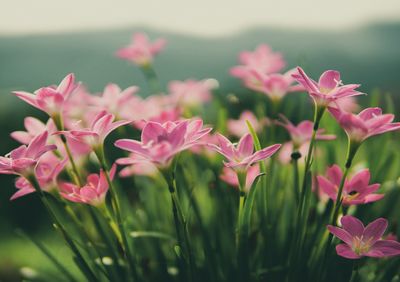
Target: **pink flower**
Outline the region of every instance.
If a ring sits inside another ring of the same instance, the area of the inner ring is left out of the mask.
[[[158,39],[152,43],[149,40],[147,35],[143,33],[135,33],[133,36],[132,41],[130,45],[125,47],[118,50],[116,54],[119,58],[131,61],[140,66],[145,66],[151,64],[153,60],[154,56],[164,49],[166,42],[164,39]]]
[[[106,176],[103,170],[100,170],[100,174],[90,174],[87,178],[87,182],[82,188],[76,185],[71,183],[64,182],[60,184],[60,195],[66,199],[73,202],[87,204],[95,206],[101,205],[105,202],[105,198],[109,187]],[[116,170],[116,165],[113,165],[110,171],[110,179],[113,180]]]
[[[101,112],[97,114],[89,129],[87,128],[80,130],[75,130],[65,131],[59,132],[70,138],[74,139],[78,141],[86,144],[94,148],[101,146],[104,142],[105,138],[114,130],[119,127],[130,123],[130,121],[119,121],[113,122],[115,118],[113,114],[109,114],[105,111],[101,111]]]
[[[234,76],[242,79],[246,78],[251,70],[255,70],[263,74],[268,74],[278,72],[284,68],[285,62],[283,58],[281,53],[273,52],[269,46],[265,44],[261,44],[256,48],[254,52],[244,51],[239,54],[239,61],[242,65],[231,68],[230,73]]]
[[[26,131],[15,131],[11,133],[11,137],[17,141],[22,144],[29,144],[37,135],[41,134],[46,131],[50,134],[54,133],[56,131],[56,127],[51,119],[50,118],[46,124],[45,124],[41,121],[40,120],[33,117],[26,117],[24,120],[24,124]]]
[[[57,180],[58,176],[62,171],[67,163],[68,159],[61,160],[55,157],[54,154],[46,154],[37,165],[34,172],[39,184],[41,189],[48,192],[57,187]],[[15,193],[14,193],[10,200],[14,200],[21,197],[36,191],[28,180],[23,177],[19,177],[16,182],[16,188],[19,190]]]
[[[381,184],[375,184],[369,185],[370,177],[370,173],[368,169],[363,169],[354,175],[350,180],[346,179],[343,189],[342,196],[342,201],[343,205],[354,205],[365,204],[377,201],[383,198],[385,196],[382,194],[374,194],[374,192],[378,190]],[[317,177],[318,184],[321,189],[325,193],[334,201],[336,201],[339,187],[343,175],[342,171],[339,166],[334,165],[327,169],[326,176],[328,177],[320,176]]]
[[[47,152],[58,148],[54,145],[46,145],[48,134],[47,132],[43,132],[42,134],[38,135],[27,145],[22,145],[16,149],[12,151],[4,157],[0,157],[0,174],[9,174],[26,175],[32,173],[34,168],[37,164],[41,156]]]
[[[70,74],[65,77],[57,87],[50,86],[41,88],[35,91],[33,94],[27,92],[19,91],[12,92],[19,98],[31,105],[45,112],[52,117],[58,115],[62,112],[63,105],[66,100],[76,87],[74,83],[74,74]]]
[[[354,90],[359,87],[359,84],[353,84],[343,85],[338,71],[332,70],[325,71],[320,77],[318,83],[308,77],[305,73],[302,68],[298,67],[298,73],[292,75],[299,83],[303,85],[318,106],[319,105],[325,107],[334,102],[344,98],[355,96],[363,94],[364,93]]]
[[[222,173],[219,178],[228,184],[234,187],[239,188],[239,181],[237,173],[231,168],[227,167],[223,167]],[[258,164],[255,165],[250,167],[247,171],[246,177],[245,192],[249,191],[255,179],[260,173],[260,169]]]
[[[268,123],[267,119],[265,118],[259,121],[254,114],[250,111],[245,111],[243,112],[242,112],[238,120],[230,119],[227,122],[227,128],[229,132],[233,135],[237,137],[240,137],[248,133],[248,128],[246,122],[247,120],[251,123],[253,127],[256,132],[260,132],[264,126]]]
[[[392,240],[383,240],[381,239],[386,229],[388,224],[387,220],[383,218],[379,218],[364,227],[363,223],[358,219],[352,216],[347,215],[342,217],[341,220],[342,228],[329,225],[328,230],[335,236],[344,242],[336,246],[337,255],[350,259],[358,259],[365,256],[370,257],[383,257],[400,255],[400,243]]]
[[[283,126],[287,130],[290,135],[292,141],[295,148],[299,147],[305,143],[310,141],[312,137],[313,131],[313,122],[306,120],[301,122],[296,126],[287,119],[284,115],[279,115],[283,122],[277,121],[277,124]],[[324,134],[325,130],[320,128],[317,132],[316,137],[317,140],[332,140],[336,138],[336,135],[330,135]]]
[[[337,101],[330,106],[331,107],[340,109],[341,111],[350,112],[354,112],[359,110],[360,109],[360,105],[357,102],[356,97],[352,96],[350,97],[349,97],[337,100]]]
[[[163,124],[155,122],[148,122],[144,127],[141,136],[141,141],[126,139],[116,140],[115,146],[122,149],[139,155],[151,162],[160,167],[165,167],[169,165],[172,159],[176,154],[197,144],[199,139],[211,131],[211,128],[203,128],[203,121],[199,119],[197,120],[188,120],[172,122],[167,122]]]
[[[207,134],[200,138],[198,143],[190,148],[189,149],[192,153],[197,154],[203,154],[208,157],[210,158],[214,157],[217,153],[213,150],[209,150],[209,144],[218,144],[218,138],[216,134]]]
[[[133,95],[140,89],[136,86],[129,87],[122,91],[119,86],[115,84],[109,83],[105,88],[103,92],[102,96],[91,96],[91,103],[99,110],[105,110],[110,113],[114,114],[118,118],[125,118],[121,117],[121,113],[125,112],[128,110],[132,110],[130,107],[131,102],[137,102],[139,99]]]
[[[198,80],[189,79],[184,81],[172,81],[168,84],[168,88],[172,99],[177,105],[192,107],[198,106],[210,101],[212,97],[211,92],[215,85],[213,85],[213,80],[210,79],[197,81]]]
[[[245,171],[252,165],[260,161],[270,157],[282,146],[279,144],[272,145],[254,153],[254,148],[252,136],[249,134],[244,135],[236,146],[227,139],[227,138],[220,134],[218,134],[219,146],[209,144],[210,148],[214,149],[216,151],[227,158],[228,162],[224,162],[224,166],[235,169],[237,171]]]
[[[329,111],[332,115],[346,132],[349,138],[354,141],[358,142],[362,142],[366,139],[372,136],[400,129],[400,122],[392,123],[394,116],[393,114],[382,114],[382,110],[379,108],[369,108],[365,109],[358,114],[347,113],[335,108],[329,107]]]
[[[125,165],[126,167],[121,170],[119,174],[122,177],[128,177],[134,175],[153,176],[157,174],[158,170],[156,166],[151,162],[139,155],[132,153],[129,157],[121,158],[117,159],[116,162],[118,165]]]
[[[278,160],[283,164],[288,164],[291,162],[292,158],[292,153],[296,151],[300,153],[301,156],[298,160],[298,164],[302,164],[305,159],[305,157],[307,154],[309,146],[309,142],[304,143],[295,149],[294,146],[293,142],[289,141],[291,142],[285,142],[282,146],[280,150]],[[315,154],[319,154],[318,148],[315,149]]]

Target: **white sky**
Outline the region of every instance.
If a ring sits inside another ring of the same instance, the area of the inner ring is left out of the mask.
[[[0,0],[0,34],[24,34],[111,28],[141,24],[151,27],[160,28],[182,33],[210,36],[216,36],[235,32],[258,25],[276,26],[302,28],[322,28],[337,29],[355,27],[371,22],[385,20],[395,21],[400,19],[400,0],[290,0],[161,0],[16,0]]]

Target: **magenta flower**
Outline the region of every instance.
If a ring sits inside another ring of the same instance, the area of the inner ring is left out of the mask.
[[[276,124],[283,126],[287,130],[290,135],[294,148],[297,148],[310,141],[312,137],[313,131],[313,122],[306,120],[301,122],[296,126],[287,119],[284,115],[279,115],[283,122],[277,121]],[[316,140],[333,140],[337,136],[333,135],[324,134],[325,130],[323,129],[318,129],[316,136]]]
[[[131,44],[125,47],[118,50],[116,56],[122,59],[131,61],[140,66],[146,66],[152,63],[155,55],[163,50],[167,42],[163,39],[158,39],[152,43],[149,40],[147,35],[143,33],[134,33]]]
[[[268,74],[281,71],[285,67],[285,62],[281,53],[273,52],[269,46],[265,44],[261,44],[256,48],[254,52],[244,51],[239,54],[239,61],[242,65],[231,68],[230,73],[234,76],[242,79],[246,79],[251,71],[251,70],[255,70],[263,74]]]
[[[223,167],[222,173],[219,178],[228,184],[234,187],[239,188],[239,181],[238,176],[234,169],[227,167]],[[245,192],[249,192],[250,189],[255,179],[260,173],[260,169],[258,164],[255,165],[250,167],[247,171],[246,177],[246,181],[244,189]]]
[[[212,97],[211,94],[212,89],[215,88],[215,82],[213,85],[213,80],[210,79],[197,81],[198,80],[189,79],[184,81],[171,81],[168,85],[169,92],[171,96],[172,101],[178,105],[191,107],[195,107],[203,104],[210,101]]]
[[[282,146],[280,144],[276,144],[265,148],[254,153],[254,148],[252,136],[249,134],[244,135],[236,146],[227,139],[227,138],[220,134],[218,134],[219,146],[211,144],[208,146],[227,158],[228,162],[224,162],[224,166],[235,169],[237,171],[246,171],[252,165],[260,161],[270,157]]]
[[[26,92],[21,91],[17,91],[13,92],[16,96],[34,107],[46,112],[49,116],[54,117],[55,115],[59,115],[62,111],[63,105],[71,93],[75,90],[76,86],[74,82],[74,74],[70,74],[65,77],[57,87],[50,86],[41,88],[35,91],[34,94]]]
[[[40,161],[37,165],[34,171],[36,179],[38,180],[39,185],[42,190],[49,192],[57,187],[57,178],[64,168],[68,160],[68,159],[61,160],[54,156],[54,154],[46,154]],[[10,200],[14,200],[21,197],[31,193],[35,192],[34,188],[28,180],[23,177],[19,177],[17,180],[15,185],[18,190],[17,192],[13,194]]]
[[[105,111],[101,111],[101,112],[97,114],[92,123],[90,128],[86,128],[81,130],[74,130],[58,132],[70,138],[80,142],[88,145],[92,148],[96,148],[103,145],[105,139],[111,132],[119,127],[130,123],[130,121],[122,121],[124,120],[114,122],[115,118],[113,114],[109,114]]]
[[[246,122],[247,120],[251,123],[253,127],[256,132],[260,132],[264,126],[268,124],[268,120],[265,118],[261,119],[263,120],[258,120],[256,116],[250,111],[246,111],[242,112],[238,120],[230,119],[227,122],[227,128],[230,134],[231,134],[237,137],[240,137],[248,133],[248,128]]]
[[[387,220],[383,218],[379,218],[364,227],[363,223],[358,219],[352,216],[347,215],[342,217],[341,220],[342,228],[329,225],[328,230],[335,236],[344,242],[336,246],[337,255],[350,259],[358,259],[365,256],[370,257],[383,257],[400,255],[400,243],[393,240],[385,240],[381,239],[386,229],[388,224]]]
[[[336,108],[329,107],[329,111],[332,115],[346,132],[350,139],[359,143],[372,136],[400,129],[400,122],[392,122],[394,118],[394,114],[382,114],[382,110],[379,108],[369,108],[365,109],[358,114],[355,114],[344,112]]]
[[[297,67],[298,73],[292,75],[308,92],[317,105],[325,107],[334,102],[341,99],[345,98],[359,95],[364,94],[360,92],[355,90],[361,85],[357,84],[353,84],[343,85],[338,71],[332,70],[325,71],[320,77],[318,83],[308,77],[301,67]]]
[[[109,188],[106,176],[103,170],[100,170],[100,174],[90,174],[87,178],[87,182],[84,186],[80,187],[74,184],[70,183],[64,182],[60,184],[60,195],[66,199],[73,202],[87,204],[95,206],[99,206],[104,204],[106,195]],[[113,165],[110,171],[110,179],[113,180],[116,170],[116,165]]]
[[[56,145],[46,145],[48,134],[47,132],[43,132],[42,134],[38,135],[27,145],[22,145],[12,151],[4,157],[0,157],[0,174],[9,174],[26,175],[32,173],[40,158],[44,154],[49,151],[57,149]]]
[[[199,139],[211,131],[211,128],[203,128],[203,121],[199,119],[197,120],[188,120],[162,123],[152,122],[147,122],[143,129],[141,136],[141,141],[126,139],[116,140],[115,146],[122,149],[139,155],[158,166],[159,167],[164,167],[169,166],[173,157],[178,153],[187,149],[199,143]]]
[[[377,201],[383,198],[385,196],[382,194],[374,194],[374,192],[378,190],[381,184],[369,184],[370,178],[370,173],[368,169],[363,169],[354,175],[350,180],[346,180],[343,188],[342,197],[342,202],[344,206],[353,205],[365,204]],[[321,176],[317,176],[318,185],[321,190],[325,193],[334,201],[336,201],[339,188],[341,180],[343,175],[342,171],[338,165],[334,165],[327,169],[326,173],[327,177]]]

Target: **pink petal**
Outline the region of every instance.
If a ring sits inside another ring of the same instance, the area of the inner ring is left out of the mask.
[[[363,233],[363,238],[365,238],[365,240],[371,240],[370,243],[372,244],[381,238],[387,228],[388,224],[387,220],[383,218],[379,218],[367,225]]]
[[[327,172],[327,176],[330,181],[334,184],[339,187],[343,174],[341,168],[337,165],[335,164],[328,168]]]
[[[392,240],[380,240],[376,242],[375,243],[370,250],[366,255],[367,256],[374,257],[378,257],[395,256],[400,255],[400,243],[396,241]]]
[[[340,244],[336,246],[336,251],[338,255],[349,259],[358,259],[362,257],[358,255],[351,249],[351,247],[346,244]]]
[[[318,187],[333,200],[336,200],[337,196],[337,186],[336,186],[329,181],[329,180],[322,176],[317,176]]]
[[[330,89],[334,89],[338,84],[340,81],[340,74],[338,71],[332,70],[327,70],[329,71],[325,71],[320,77],[318,84],[320,88]]]
[[[74,88],[75,86],[74,84],[75,78],[73,73],[70,73],[63,79],[59,85],[56,90],[58,92],[65,98],[67,98],[70,93]]]
[[[239,140],[238,149],[237,147],[238,153],[242,158],[252,155],[252,154],[254,150],[253,138],[252,138],[251,134],[246,134]]]
[[[331,233],[338,238],[344,242],[349,245],[353,244],[352,243],[353,238],[351,234],[350,234],[345,230],[341,228],[329,225],[328,227],[327,227],[330,233]]]
[[[361,237],[363,234],[364,230],[364,226],[362,222],[358,219],[352,216],[348,215],[341,217],[341,223],[344,230],[345,230],[354,237]]]
[[[153,141],[157,142],[159,136],[167,134],[166,133],[166,131],[164,127],[159,123],[149,121],[144,127],[142,131],[141,137],[141,141],[145,144],[150,143],[148,142]]]

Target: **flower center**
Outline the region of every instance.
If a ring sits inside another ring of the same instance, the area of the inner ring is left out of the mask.
[[[368,238],[366,241],[363,237],[364,236],[359,237],[357,236],[353,238],[353,242],[352,247],[353,251],[358,255],[362,255],[366,253],[370,250],[372,238]]]

